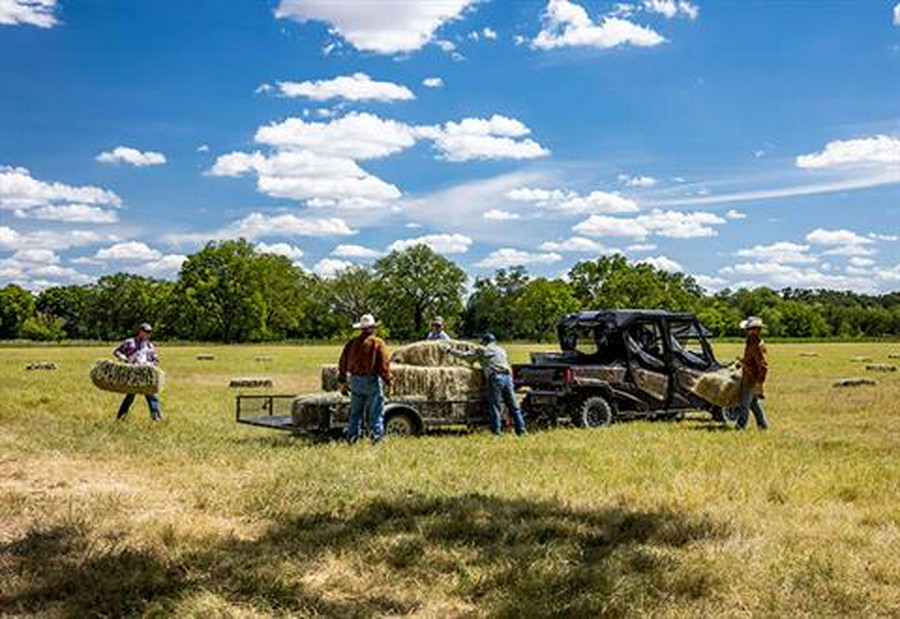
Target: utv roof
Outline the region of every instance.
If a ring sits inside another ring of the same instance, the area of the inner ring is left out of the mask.
[[[695,316],[688,312],[673,312],[664,310],[646,309],[622,309],[616,310],[585,311],[567,315],[559,323],[560,328],[568,327],[576,325],[593,326],[601,324],[605,324],[617,327],[624,327],[635,321],[648,319],[655,320],[664,319],[675,322],[696,320]]]

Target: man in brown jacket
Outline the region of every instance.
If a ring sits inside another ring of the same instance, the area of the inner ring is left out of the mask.
[[[764,323],[759,317],[752,316],[741,322],[740,327],[748,332],[742,359],[742,371],[741,400],[736,423],[737,429],[746,429],[749,419],[749,415],[752,410],[758,430],[764,430],[768,428],[768,424],[763,406],[760,400],[764,397],[764,383],[766,379],[768,367],[766,356],[766,347],[761,338],[761,333]]]
[[[368,428],[373,442],[379,442],[384,436],[384,405],[383,386],[390,382],[390,355],[384,341],[375,335],[377,323],[371,314],[365,314],[352,326],[360,330],[360,334],[347,342],[340,357],[338,378],[343,392],[347,390],[347,382],[349,374],[349,389],[351,394],[350,416],[346,439],[352,444],[359,440],[363,415],[365,412]]]

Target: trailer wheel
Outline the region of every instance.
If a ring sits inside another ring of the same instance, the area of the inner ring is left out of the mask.
[[[414,436],[419,434],[419,430],[418,425],[410,414],[403,412],[395,412],[388,415],[385,421],[385,433],[394,436]]]
[[[578,410],[573,418],[574,425],[581,428],[589,428],[607,426],[611,424],[613,420],[613,413],[612,408],[605,398],[598,396],[594,396],[586,399]]]

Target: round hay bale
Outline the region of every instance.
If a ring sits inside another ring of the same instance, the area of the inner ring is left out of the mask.
[[[165,373],[155,366],[132,364],[110,360],[98,360],[91,369],[90,377],[94,385],[100,389],[118,393],[130,393],[146,395],[154,394],[161,391],[165,381]]]
[[[866,366],[866,370],[870,371],[881,372],[893,372],[897,371],[897,367],[893,365],[889,364],[870,364]]]
[[[458,340],[443,341],[425,341],[417,342],[400,347],[394,350],[390,360],[392,364],[397,364],[428,367],[445,366],[458,366],[467,367],[471,365],[465,360],[450,354],[444,349],[447,345],[458,350],[468,351],[479,348],[476,344]]]
[[[215,359],[215,356],[212,354],[197,354],[196,356],[196,360],[201,361],[211,361]]]
[[[876,386],[877,382],[873,379],[858,377],[852,377],[848,378],[842,378],[833,383],[833,388],[839,388],[863,386]]]
[[[58,364],[51,362],[38,362],[26,365],[25,369],[28,371],[53,371],[58,369]]]
[[[230,379],[229,388],[271,388],[273,385],[273,380],[268,377],[239,377]]]
[[[321,386],[323,391],[328,392],[338,391],[340,388],[338,366],[336,365],[325,365],[321,367]]]

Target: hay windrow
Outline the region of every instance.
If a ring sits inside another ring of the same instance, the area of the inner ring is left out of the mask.
[[[729,408],[738,404],[740,400],[742,375],[740,368],[736,366],[731,366],[712,372],[707,372],[699,376],[691,391],[706,401],[718,406]]]
[[[873,379],[857,377],[853,377],[849,378],[842,378],[833,383],[833,387],[838,388],[862,386],[876,386],[877,382]]]
[[[392,381],[385,391],[386,396],[394,398],[409,396],[421,396],[431,400],[460,400],[480,398],[483,385],[483,373],[479,370],[469,367],[450,366],[428,367],[392,364],[391,369]],[[337,366],[323,366],[321,371],[322,377],[322,389],[326,392],[335,392],[340,388]]]
[[[394,350],[390,360],[392,364],[397,364],[428,367],[447,366],[469,367],[470,363],[463,359],[453,356],[444,349],[448,345],[456,350],[469,351],[479,348],[476,344],[459,340],[452,340],[444,342],[432,341],[425,341],[417,342],[400,347]]]
[[[890,364],[870,364],[865,366],[867,371],[884,372],[893,372],[897,371],[897,366]]]
[[[93,384],[100,389],[118,393],[130,393],[148,395],[157,393],[162,390],[165,380],[165,373],[154,365],[146,365],[130,364],[118,361],[106,360],[98,360],[94,365],[90,373]]]

